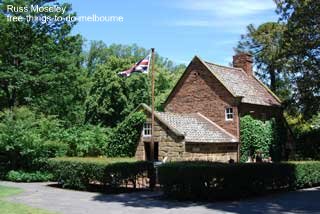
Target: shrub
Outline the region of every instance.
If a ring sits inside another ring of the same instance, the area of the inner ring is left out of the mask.
[[[107,145],[106,154],[109,157],[134,157],[137,145],[141,132],[143,124],[146,118],[142,112],[135,112],[131,114],[113,130],[113,133],[109,137]]]
[[[61,182],[65,188],[70,188],[74,189],[87,190],[91,184],[99,184],[105,187],[119,187],[124,184],[128,184],[130,182],[133,186],[135,188],[137,184],[137,179],[145,176],[146,173],[150,173],[153,168],[153,164],[149,162],[140,161],[130,158],[60,158],[56,158],[49,161],[49,166],[55,176],[55,178]]]
[[[320,160],[320,129],[316,129],[318,130],[312,130],[299,135],[296,144],[296,159],[301,160]]]
[[[291,162],[295,167],[295,180],[294,187],[298,189],[300,188],[311,187],[320,184],[320,162],[318,161],[302,161],[300,162]]]
[[[294,160],[320,160],[320,113],[313,116],[310,120],[305,120],[301,114],[296,115],[294,116],[286,114],[285,116],[287,121],[293,132],[295,139],[295,155]]]
[[[108,137],[110,130],[99,126],[87,125],[83,126],[78,126],[67,129],[61,134],[60,139],[62,141],[68,145],[67,155],[70,156],[86,157],[89,156],[98,156],[106,154],[106,145]]]
[[[25,107],[11,109],[0,113],[0,167],[4,173],[0,173],[1,178],[10,170],[18,170],[35,171],[44,169],[48,158],[58,157],[67,155],[76,156],[96,156],[105,154],[108,133],[108,129],[105,129],[98,126],[84,125],[86,126],[77,126],[70,128],[64,128],[61,121],[52,116],[46,116],[36,113]]]
[[[260,151],[264,156],[264,158],[271,156],[274,161],[279,161],[281,158],[281,146],[285,141],[285,133],[284,129],[282,125],[278,120],[278,122],[274,119],[265,122],[258,120],[254,119],[249,115],[240,118],[240,128],[241,126],[240,133],[241,143],[240,152],[241,156],[240,157],[241,162],[246,162],[249,156],[251,156]]]
[[[18,171],[10,170],[6,176],[6,180],[17,182],[42,182],[49,181],[53,179],[53,175],[52,174],[47,172],[42,172],[38,171],[32,172]]]
[[[24,107],[16,108],[12,110],[6,110],[0,113],[0,166],[9,169],[14,169],[37,170],[42,167],[48,158],[54,157],[60,155],[64,155],[66,151],[66,145],[56,138],[56,133],[61,132],[61,126],[60,121],[53,117],[46,117],[43,115],[37,114]]]
[[[301,188],[305,187],[309,187],[320,184],[320,162],[299,162],[277,163],[253,163],[247,164],[243,163],[237,164],[211,163],[207,162],[177,162],[161,165],[159,168],[159,181],[166,196],[178,199],[205,200],[218,199],[226,199],[246,197],[261,194],[270,191]]]

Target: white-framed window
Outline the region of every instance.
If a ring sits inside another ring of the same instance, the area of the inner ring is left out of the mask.
[[[151,123],[147,122],[145,124],[144,122],[143,129],[143,136],[151,136],[152,132],[152,127]]]
[[[225,109],[225,119],[228,120],[233,120],[233,108],[231,107],[229,107]]]

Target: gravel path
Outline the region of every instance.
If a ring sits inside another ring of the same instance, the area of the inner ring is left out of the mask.
[[[196,203],[186,202],[171,202],[159,199],[159,193],[145,192],[111,195],[107,195],[96,193],[84,192],[61,189],[47,186],[50,183],[16,183],[0,181],[0,185],[18,187],[26,190],[21,194],[10,197],[7,200],[21,203],[36,207],[67,214],[142,214],[146,213],[157,214],[199,214],[234,213],[283,213],[287,214],[292,213],[320,213],[320,188],[314,188],[293,192],[272,195],[255,199],[246,200],[239,202]]]

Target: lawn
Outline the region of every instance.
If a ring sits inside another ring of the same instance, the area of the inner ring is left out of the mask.
[[[7,214],[54,214],[51,212],[40,209],[30,207],[26,205],[10,202],[3,200],[6,197],[17,194],[21,193],[22,191],[21,189],[17,188],[10,187],[0,186],[0,213]]]

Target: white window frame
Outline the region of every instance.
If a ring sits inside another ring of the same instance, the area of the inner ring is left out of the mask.
[[[150,137],[152,134],[152,126],[150,122],[147,122],[143,124],[143,136],[146,137]]]
[[[228,121],[232,121],[234,116],[233,108],[232,107],[229,107],[225,108],[225,120]]]

